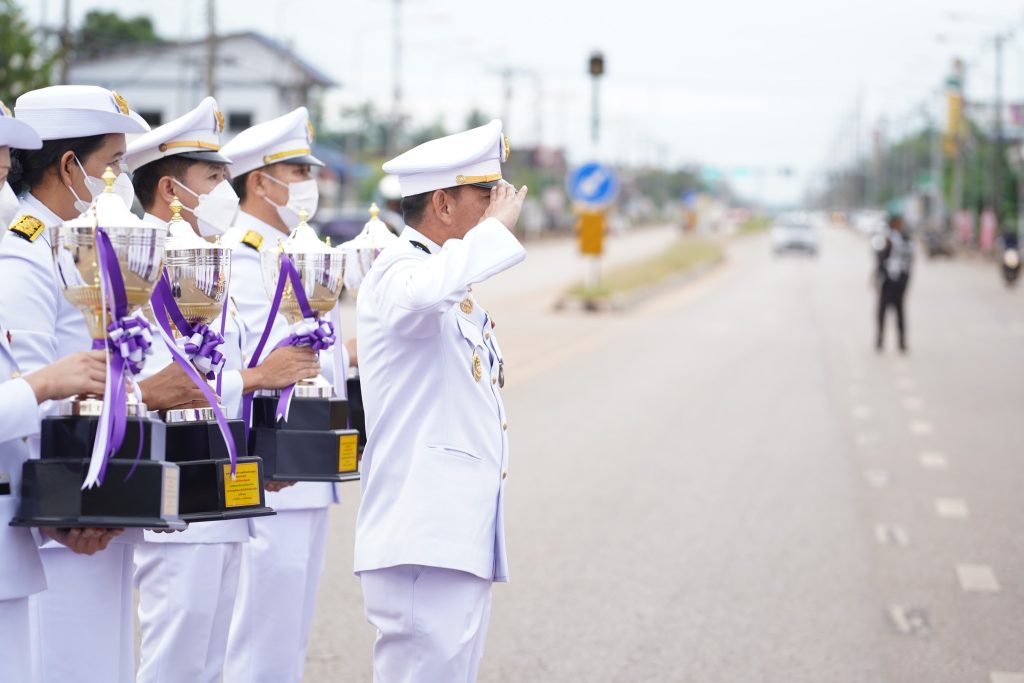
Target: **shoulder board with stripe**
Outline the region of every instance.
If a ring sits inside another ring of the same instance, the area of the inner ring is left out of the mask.
[[[29,215],[24,215],[9,227],[9,231],[30,242],[34,242],[45,229],[45,225],[41,220]]]
[[[246,245],[258,251],[260,250],[263,242],[263,237],[255,231],[250,230],[245,233],[241,239],[241,243]]]

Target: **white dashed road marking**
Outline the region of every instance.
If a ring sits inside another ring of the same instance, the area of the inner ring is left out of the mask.
[[[940,453],[932,452],[925,452],[919,456],[919,461],[922,467],[926,469],[937,470],[944,470],[948,468],[948,460],[946,456]]]
[[[966,519],[970,516],[968,504],[962,499],[956,498],[941,498],[935,500],[935,510],[937,515],[942,518],[949,519]]]
[[[957,576],[962,590],[972,592],[1000,592],[1000,585],[992,568],[987,565],[969,564],[960,564],[956,566]]]
[[[913,420],[909,426],[909,430],[916,435],[924,435],[931,434],[934,430],[933,426],[930,422],[923,420]]]
[[[1024,673],[994,672],[990,672],[990,683],[1024,683]]]
[[[874,488],[883,488],[889,484],[889,475],[888,471],[879,469],[870,469],[864,471],[864,478],[867,483]]]

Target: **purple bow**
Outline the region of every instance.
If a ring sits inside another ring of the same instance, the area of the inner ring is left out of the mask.
[[[125,370],[131,375],[138,375],[143,368],[147,356],[152,355],[152,332],[149,322],[138,312],[110,323],[107,328],[108,334],[107,348],[112,352],[119,354],[125,361]]]
[[[315,317],[305,319],[297,324],[289,336],[276,346],[309,346],[315,351],[325,351],[331,348],[336,341],[334,326],[330,321]]]
[[[201,324],[193,328],[192,335],[180,341],[182,349],[208,380],[213,380],[223,367],[225,360],[224,356],[217,348],[225,342],[222,335],[211,329],[205,324]]]

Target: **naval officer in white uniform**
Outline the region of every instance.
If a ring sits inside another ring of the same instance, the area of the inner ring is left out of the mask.
[[[362,463],[362,498],[358,514],[355,543],[355,570],[361,579],[367,620],[379,630],[374,649],[374,683],[468,683],[476,680],[488,628],[492,582],[508,581],[502,515],[508,464],[507,422],[500,392],[504,379],[504,363],[489,314],[474,298],[470,288],[523,261],[526,251],[512,233],[526,193],[502,181],[500,163],[508,158],[508,142],[497,119],[484,126],[424,144],[384,164],[384,171],[399,175],[406,226],[398,241],[384,249],[362,282],[357,299],[357,336],[368,439]]]
[[[230,633],[224,683],[300,683],[324,560],[329,505],[339,500],[333,484],[302,482],[281,490],[280,482],[272,482],[265,503],[277,511],[276,516],[253,519],[257,533],[244,550],[241,582]],[[233,161],[229,171],[242,207],[234,226],[223,239],[225,244],[233,245],[230,293],[250,334],[244,346],[244,358],[251,359],[267,320],[272,303],[262,276],[261,254],[284,240],[299,221],[299,212],[305,210],[311,218],[315,214],[319,197],[311,168],[324,165],[312,154],[313,129],[306,109],[302,106],[288,114],[245,130],[221,149]],[[291,332],[285,317],[278,313],[262,356]],[[316,354],[306,347],[295,351],[315,363]],[[326,364],[332,354],[323,354],[320,360]]]
[[[17,150],[11,176],[15,190],[22,193],[19,210],[0,249],[0,311],[12,337],[11,348],[22,373],[30,373],[73,352],[90,350],[91,342],[82,313],[66,300],[57,281],[51,248],[50,229],[78,216],[105,187],[100,177],[108,166],[120,172],[125,148],[125,133],[144,133],[150,128],[117,93],[95,86],[53,86],[22,94],[14,105],[15,118],[30,124],[44,141],[39,150]],[[49,589],[31,597],[34,665],[38,683],[78,681],[89,678],[107,683],[126,683],[134,680],[134,656],[131,572],[133,543],[142,535],[125,531],[104,550],[89,558],[57,544],[44,545],[40,551]],[[120,173],[113,189],[129,206],[134,197],[128,175]],[[37,456],[39,441],[37,435],[28,441]]]
[[[0,309],[0,668],[5,681],[31,681],[31,654],[29,596],[45,589],[46,583],[37,545],[29,529],[8,526],[18,507],[23,462],[32,454],[25,438],[37,434],[39,427],[39,403],[84,392],[102,392],[104,387],[105,354],[101,351],[75,353],[23,377],[12,351],[13,336],[4,325],[4,312]],[[0,242],[7,233],[6,228],[19,213],[18,199],[7,180],[11,164],[10,148],[39,149],[43,142],[30,126],[13,118],[9,109],[0,101]],[[104,548],[112,536],[106,531],[77,529],[60,534],[51,529],[49,533],[60,538],[78,552],[90,554]]]
[[[229,630],[240,575],[243,549],[254,529],[251,519],[237,519],[192,524],[182,533],[145,532],[145,539],[135,550],[135,578],[139,591],[139,618],[141,634],[141,656],[137,683],[219,683],[223,671]],[[195,233],[210,240],[224,233],[235,220],[239,200],[226,176],[230,159],[220,153],[220,137],[225,123],[214,98],[208,97],[190,112],[130,142],[126,157],[136,193],[146,213],[143,220],[166,227],[173,216],[170,205],[176,196],[183,206],[182,217]],[[231,301],[223,328],[225,342],[217,349],[225,356],[219,383],[222,405],[229,420],[241,418],[243,393],[262,388],[278,388],[318,373],[318,366],[297,348],[277,349],[258,367],[244,370],[241,351],[247,334]],[[163,344],[156,344],[157,352],[147,363],[144,374],[155,374],[165,368],[183,375]],[[219,316],[208,326],[219,333],[223,323]]]

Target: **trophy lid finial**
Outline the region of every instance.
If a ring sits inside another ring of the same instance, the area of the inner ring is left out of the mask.
[[[304,208],[299,209],[299,220],[300,224],[307,224],[309,216],[309,212]]]
[[[379,208],[375,202],[371,204],[369,211],[372,219],[377,219],[379,214]]]
[[[113,193],[113,186],[117,177],[112,168],[108,166],[102,176],[105,186],[104,192],[109,193]]]
[[[329,248],[331,245],[331,239],[330,235],[327,235],[325,238],[326,244]]]
[[[183,206],[178,197],[175,195],[169,205],[172,212],[172,221],[181,221],[181,211]]]

